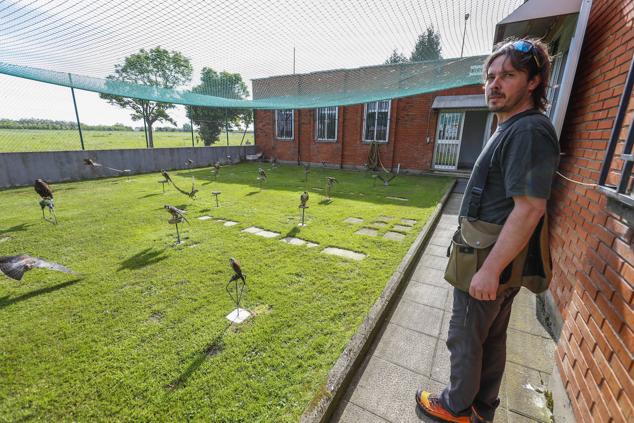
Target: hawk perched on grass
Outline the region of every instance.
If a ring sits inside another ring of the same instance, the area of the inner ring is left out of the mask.
[[[46,220],[44,213],[45,208],[48,208],[49,212],[53,217],[55,223],[57,222],[56,217],[54,211],[54,207],[53,192],[49,185],[45,181],[41,179],[37,179],[34,184],[34,188],[38,195],[42,198],[39,203],[42,213],[42,217]]]
[[[25,273],[33,268],[44,268],[71,274],[75,274],[75,272],[64,266],[53,262],[49,262],[39,258],[23,254],[24,255],[8,256],[0,256],[0,271],[8,277],[20,281]]]

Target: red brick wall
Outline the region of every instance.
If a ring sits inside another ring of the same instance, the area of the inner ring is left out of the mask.
[[[261,149],[265,157],[273,156],[282,161],[294,161],[298,160],[297,147],[297,137],[300,137],[300,153],[302,162],[319,163],[323,160],[332,165],[355,166],[359,167],[366,164],[370,145],[362,142],[364,105],[359,105],[339,107],[337,142],[317,142],[315,138],[315,109],[295,110],[295,138],[292,142],[275,139],[274,111],[256,110],[255,123],[255,142]],[[474,94],[482,94],[482,86],[473,85],[393,100],[391,105],[388,143],[380,145],[379,150],[382,163],[386,168],[395,167],[399,162],[402,169],[421,170],[431,169],[435,134],[437,112],[430,110],[435,96]]]
[[[634,322],[633,304],[634,268],[633,231],[620,216],[607,210],[607,198],[594,188],[579,185],[557,178],[549,211],[551,218],[551,247],[554,275],[550,290],[565,321],[555,357],[578,421],[598,422],[619,421],[634,421],[634,384],[633,380]],[[594,0],[580,60],[561,138],[563,156],[560,171],[567,176],[585,183],[597,183],[607,144],[634,49],[634,0]],[[632,112],[626,116],[625,126],[632,125]]]

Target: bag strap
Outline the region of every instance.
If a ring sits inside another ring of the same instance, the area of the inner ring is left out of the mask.
[[[512,116],[506,123],[507,123],[504,129],[499,132],[496,136],[497,145],[494,147],[488,148],[485,155],[480,162],[486,165],[480,172],[476,173],[471,190],[471,194],[466,217],[471,221],[478,220],[482,197],[484,192],[489,171],[491,167],[491,163],[493,156],[500,146],[503,139],[503,135],[511,128],[513,124],[522,117],[535,114],[539,114],[542,113],[535,109],[531,109]]]

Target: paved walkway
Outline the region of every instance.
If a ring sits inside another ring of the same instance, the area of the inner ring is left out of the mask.
[[[442,278],[447,260],[446,250],[457,224],[457,217],[465,181],[460,181],[443,209],[443,214],[424,252],[410,281],[356,374],[332,420],[336,422],[364,423],[407,422],[434,421],[416,411],[414,396],[417,388],[423,386],[439,392],[449,380],[449,355],[445,345],[452,303],[452,287]],[[550,413],[546,405],[545,391],[553,368],[554,343],[536,318],[536,296],[523,288],[514,302],[507,343],[507,366],[500,394],[501,404],[494,422],[550,422]]]

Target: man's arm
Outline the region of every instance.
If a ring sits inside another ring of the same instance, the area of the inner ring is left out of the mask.
[[[514,207],[503,227],[498,239],[483,265],[473,277],[470,286],[469,292],[472,297],[481,300],[495,300],[499,283],[500,276],[502,272],[522,250],[529,241],[536,227],[546,210],[546,200],[541,198],[524,196],[513,196]]]

